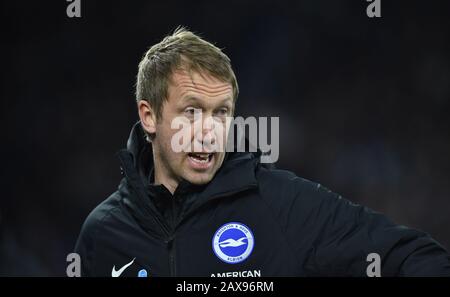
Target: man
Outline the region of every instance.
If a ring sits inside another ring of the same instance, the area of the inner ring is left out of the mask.
[[[450,258],[448,252],[425,233],[394,224],[382,215],[343,199],[320,185],[301,178],[290,172],[271,168],[260,162],[261,153],[223,151],[224,142],[229,140],[227,119],[233,115],[238,91],[238,85],[228,57],[218,48],[181,27],[147,51],[139,65],[136,89],[136,97],[140,121],[133,128],[125,150],[118,152],[124,176],[117,191],[91,212],[84,224],[76,246],[76,251],[82,258],[82,276],[365,276],[450,276]],[[190,141],[180,144],[179,132]],[[188,128],[184,130],[173,124],[177,121]],[[194,125],[201,120],[200,129]],[[174,149],[179,144],[184,150]]]

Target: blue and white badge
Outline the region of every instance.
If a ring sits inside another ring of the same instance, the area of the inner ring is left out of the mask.
[[[138,277],[146,277],[148,276],[147,271],[148,270],[142,269],[138,272]]]
[[[236,222],[230,222],[220,227],[215,233],[213,237],[212,244],[213,249],[217,257],[224,262],[231,264],[237,264],[247,259],[253,251],[254,243],[254,237],[250,229],[244,224]]]

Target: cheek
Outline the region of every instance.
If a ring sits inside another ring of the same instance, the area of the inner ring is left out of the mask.
[[[178,131],[179,130],[171,129],[169,125],[168,129],[163,129],[162,133],[161,134],[161,140],[163,143],[164,149],[169,159],[168,161],[174,163],[178,163],[183,162],[184,159],[186,159],[186,153],[182,152],[176,151],[172,148],[172,139],[174,136]],[[176,138],[174,139],[179,139],[179,133]]]
[[[167,130],[167,126],[163,124],[158,124],[157,127],[155,140],[158,142],[159,146],[165,155],[169,155],[174,153],[172,149],[171,148],[171,136],[172,130],[171,132],[170,125]]]
[[[221,123],[219,124],[218,124],[214,130],[215,136],[222,149],[223,149],[228,137],[228,130],[225,125],[226,124]]]

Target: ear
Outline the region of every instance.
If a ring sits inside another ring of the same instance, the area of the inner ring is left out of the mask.
[[[138,107],[138,111],[142,127],[148,134],[152,134],[156,133],[156,115],[154,111],[146,100],[141,100],[137,103]]]

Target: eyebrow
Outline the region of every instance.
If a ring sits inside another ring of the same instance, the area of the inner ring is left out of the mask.
[[[194,95],[188,95],[182,98],[183,103],[184,102],[199,101],[203,101],[203,100]],[[220,100],[220,104],[221,102],[222,104],[228,101],[231,101],[232,104],[232,98],[228,96]]]

